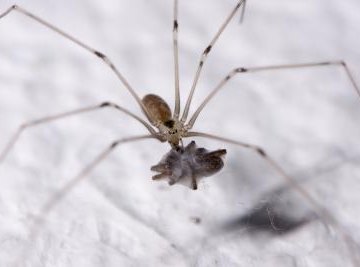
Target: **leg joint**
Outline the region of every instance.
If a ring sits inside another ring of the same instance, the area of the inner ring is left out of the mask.
[[[112,143],[110,147],[110,149],[114,149],[115,147],[119,145],[119,141],[116,141]]]
[[[98,51],[94,51],[94,54],[100,58],[103,59],[107,58],[106,57],[106,55],[101,52]]]
[[[259,147],[255,147],[257,153],[261,155],[263,157],[267,157],[267,155],[265,151],[261,148]]]
[[[178,21],[176,20],[174,20],[173,29],[175,31],[179,30],[178,29]]]
[[[212,45],[210,45],[204,50],[203,54],[206,55],[211,51],[212,47]]]

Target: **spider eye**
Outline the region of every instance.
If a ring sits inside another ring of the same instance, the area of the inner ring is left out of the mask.
[[[175,123],[174,120],[167,120],[169,121],[165,121],[164,124],[165,126],[169,128],[173,128]]]

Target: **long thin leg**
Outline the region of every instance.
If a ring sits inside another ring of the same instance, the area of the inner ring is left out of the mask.
[[[0,164],[2,163],[15,144],[18,140],[21,134],[26,130],[34,126],[51,122],[57,120],[76,115],[105,108],[107,107],[116,109],[130,116],[144,125],[153,136],[157,136],[155,130],[145,121],[126,109],[121,107],[116,104],[109,102],[102,102],[101,104],[73,110],[49,116],[34,120],[29,121],[21,125],[10,139],[3,150],[0,155]]]
[[[245,0],[242,6],[241,14],[240,17],[240,21],[239,19],[240,23],[243,23],[245,17],[246,7],[246,0]]]
[[[13,11],[16,11],[20,13],[41,24],[47,28],[55,32],[65,38],[81,47],[101,59],[107,66],[111,68],[111,69],[126,88],[134,98],[137,102],[148,119],[152,124],[154,123],[151,119],[146,109],[138,95],[125,78],[116,67],[108,57],[103,53],[93,48],[67,33],[55,26],[37,16],[23,8],[17,5],[13,5],[3,13],[0,14],[0,19],[1,19],[9,14]]]
[[[341,235],[348,248],[351,253],[351,256],[354,266],[360,266],[360,247],[354,240],[351,236],[341,225],[331,213],[330,211],[321,205],[294,179],[285,172],[282,167],[275,162],[267,153],[264,149],[258,146],[251,144],[245,143],[230,139],[218,136],[205,133],[197,132],[188,132],[186,137],[202,137],[206,138],[220,141],[235,145],[251,150],[255,152],[262,158],[269,163],[269,164],[286,182],[300,194],[313,206],[314,210],[318,215],[326,224],[335,227]]]
[[[92,161],[77,175],[73,178],[51,197],[47,203],[43,207],[40,211],[31,228],[30,236],[29,241],[33,246],[39,233],[40,229],[44,222],[44,219],[49,212],[53,209],[60,200],[66,196],[66,194],[87,177],[87,175],[97,167],[103,160],[107,158],[112,151],[117,147],[122,144],[152,138],[156,138],[152,135],[141,135],[143,136],[138,136],[126,138],[121,139],[113,142],[102,152]],[[16,262],[15,266],[20,266],[21,263],[23,263],[26,257],[32,249],[27,249]]]
[[[185,122],[187,118],[190,106],[196,86],[199,79],[202,68],[206,60],[208,55],[218,39],[224,30],[236,13],[241,6],[245,1],[246,0],[240,0],[221,26],[209,44],[201,55],[199,64],[193,81],[190,93],[187,100],[186,105],[183,112],[181,120],[183,122]]]
[[[197,118],[202,110],[209,102],[214,96],[216,94],[223,88],[225,84],[237,74],[244,73],[257,72],[273,70],[278,70],[293,69],[314,67],[329,66],[341,66],[345,71],[354,89],[360,98],[360,87],[356,83],[349,69],[344,61],[327,61],[325,62],[320,62],[300,64],[273,65],[259,67],[245,68],[237,68],[233,70],[222,80],[205,99],[202,103],[194,113],[189,122],[187,126],[190,130],[192,128]]]
[[[175,90],[175,103],[174,114],[174,118],[177,119],[179,118],[180,108],[180,90],[179,73],[179,69],[178,48],[178,30],[179,26],[178,21],[178,0],[174,0],[174,6],[173,33],[173,48],[174,60]]]

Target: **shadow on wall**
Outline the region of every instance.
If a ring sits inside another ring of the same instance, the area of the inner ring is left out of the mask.
[[[288,186],[282,186],[262,195],[253,208],[248,211],[245,215],[228,220],[220,227],[222,231],[229,232],[241,230],[244,230],[250,234],[255,234],[261,232],[266,232],[275,235],[281,235],[290,233],[294,231],[315,219],[317,219],[317,216],[313,210],[302,201],[299,201],[300,196],[295,193],[293,189]]]

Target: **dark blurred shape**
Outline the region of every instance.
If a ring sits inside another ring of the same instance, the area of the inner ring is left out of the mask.
[[[234,231],[244,229],[249,233],[252,234],[260,232],[265,232],[276,235],[287,234],[295,230],[316,218],[316,215],[311,208],[307,206],[295,192],[288,187],[282,186],[264,195],[253,208],[246,213],[246,214],[230,220],[224,224],[224,231]]]
[[[306,223],[310,220],[307,218],[295,219],[287,216],[285,212],[281,214],[272,212],[270,207],[266,205],[262,207],[254,210],[246,215],[228,222],[226,226],[227,230],[235,230],[240,227],[246,227],[249,232],[266,231],[275,234],[284,234],[292,231],[296,229]]]
[[[201,218],[199,217],[193,216],[195,217],[190,217],[190,220],[195,224],[200,224],[201,222]]]
[[[197,189],[197,180],[213,175],[221,170],[224,165],[222,158],[226,153],[226,149],[221,149],[214,151],[209,151],[204,148],[198,148],[195,142],[191,141],[186,147],[173,147],[161,160],[158,164],[151,167],[151,171],[160,172],[152,177],[153,180],[164,179],[168,179],[169,186],[178,183],[186,185],[195,190]]]

